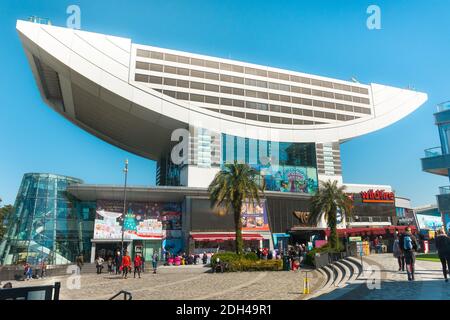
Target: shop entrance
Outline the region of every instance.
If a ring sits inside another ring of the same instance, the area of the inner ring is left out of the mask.
[[[138,253],[140,253],[145,259],[145,261],[151,261],[152,257],[155,252],[157,253],[160,259],[161,259],[161,255],[162,241],[160,240],[137,240],[133,241],[133,256]]]
[[[96,256],[99,256],[106,260],[110,257],[114,257],[116,251],[120,250],[120,243],[115,242],[105,243],[101,242],[103,243],[96,243]]]

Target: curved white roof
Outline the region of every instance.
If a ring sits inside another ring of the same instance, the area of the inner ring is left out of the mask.
[[[319,142],[344,141],[385,127],[401,119],[423,104],[428,99],[425,93],[376,84],[366,85],[229,60],[134,44],[128,39],[71,29],[33,23],[18,20],[17,28],[43,99],[58,112],[82,128],[108,142],[145,157],[156,159],[169,150],[170,133],[176,128],[187,128],[191,125],[229,134],[257,139],[288,142]],[[210,78],[194,78],[198,75],[210,74]],[[157,54],[163,54],[167,59],[160,59]],[[283,95],[282,89],[292,90]],[[280,108],[291,114],[280,113]],[[220,65],[219,69],[214,70],[214,65]],[[249,105],[258,107],[250,110]],[[215,106],[214,101],[221,101]]]

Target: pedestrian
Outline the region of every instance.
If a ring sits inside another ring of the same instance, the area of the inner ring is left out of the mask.
[[[96,267],[97,271],[97,274],[101,274],[102,272],[104,259],[100,256],[96,256],[98,257],[95,260]]]
[[[375,237],[372,242],[372,247],[376,254],[377,252],[378,254],[378,237]]]
[[[122,261],[121,254],[119,250],[117,250],[114,260],[116,275],[120,274],[121,270]]]
[[[143,255],[141,255],[141,264],[142,262],[141,267],[141,272],[144,273],[145,271],[145,261],[146,263],[145,258],[145,256]]]
[[[44,258],[41,263],[41,278],[42,278],[46,277],[46,273],[47,267],[46,261]]]
[[[380,255],[383,251],[383,242],[381,234],[378,238],[379,238],[378,241],[378,245],[377,250]]]
[[[111,274],[112,274],[113,270],[112,267],[113,269],[113,261],[112,256],[109,256],[107,260],[108,273]]]
[[[127,252],[126,250],[122,259],[121,270],[122,268],[122,278],[128,279],[127,278],[128,274],[131,270],[131,259]]]
[[[399,241],[400,247],[402,251],[405,258],[405,263],[408,277],[408,281],[415,281],[414,275],[415,267],[415,254],[420,248],[419,244],[415,236],[411,232],[411,228],[407,227],[404,234],[401,235]]]
[[[153,274],[156,274],[157,266],[158,258],[159,260],[158,253],[156,252],[154,252],[152,258],[152,264],[153,270]]]
[[[448,282],[448,268],[450,268],[450,238],[446,235],[444,231],[440,230],[438,230],[438,234],[436,238],[435,239],[436,248],[438,251],[438,255],[442,265],[442,268],[444,276],[445,282]]]
[[[267,260],[268,256],[268,250],[267,248],[263,248],[262,252],[263,258],[263,260]]]
[[[24,268],[24,272],[25,280],[29,281],[32,277],[32,272],[31,265],[29,263],[25,263]]]
[[[400,237],[396,236],[393,245],[393,256],[398,259],[399,270],[397,271],[404,271],[405,269],[405,258],[402,251],[400,247],[399,238]]]
[[[140,254],[136,254],[135,258],[134,259],[134,278],[136,278],[136,273],[138,273],[139,278],[141,278],[140,273],[141,272],[142,260]]]
[[[208,253],[204,252],[202,257],[202,261],[204,265],[207,264],[208,256],[207,258],[207,254]]]
[[[76,260],[77,266],[79,270],[80,273],[81,271],[81,270],[84,264],[84,258],[82,253],[81,253],[77,256]]]

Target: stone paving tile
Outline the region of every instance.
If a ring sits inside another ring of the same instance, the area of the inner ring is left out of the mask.
[[[360,287],[349,294],[342,297],[341,299],[376,300],[450,300],[450,283],[444,283],[440,262],[416,261],[416,266],[415,281],[408,281],[406,272],[398,271],[398,267],[397,260],[390,254],[379,254],[363,258],[366,271],[370,265],[376,265],[381,266],[381,288],[377,289],[369,290],[365,284]]]
[[[127,279],[122,279],[118,276],[105,274],[100,275],[94,274],[81,274],[81,288],[77,290],[69,290],[66,285],[68,276],[18,282],[13,281],[13,287],[52,284],[56,281],[61,281],[62,286],[60,295],[60,299],[108,299],[121,290],[132,292],[133,299],[168,300],[209,299],[225,300],[234,299],[238,300],[261,299],[284,299],[289,300],[306,298],[302,293],[304,273],[291,271],[269,272],[241,272],[217,274],[204,273],[198,268],[162,268],[158,274],[144,273],[141,279],[135,279],[131,276]],[[322,276],[317,272],[308,272],[312,293],[322,282]]]

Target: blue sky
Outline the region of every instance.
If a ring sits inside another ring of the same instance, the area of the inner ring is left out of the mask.
[[[50,18],[54,25],[65,26],[67,5],[78,4],[81,9],[81,26],[83,30],[131,38],[135,42],[283,68],[348,80],[353,76],[363,83],[371,82],[403,87],[410,85],[429,94],[429,102],[401,121],[385,129],[358,138],[341,145],[344,181],[350,183],[391,184],[399,195],[410,197],[415,205],[433,203],[439,186],[449,185],[448,178],[422,173],[420,162],[424,149],[440,145],[433,117],[437,103],[450,99],[450,1],[377,0],[362,1],[298,1],[195,1],[56,1],[8,0],[0,3],[0,25],[2,45],[0,52],[1,133],[0,144],[0,197],[7,203],[13,203],[23,174],[27,172],[51,172],[83,178],[86,183],[123,184],[122,166],[125,158],[130,159],[129,182],[134,185],[154,185],[155,163],[123,151],[92,136],[70,123],[44,104],[41,99],[15,29],[15,21],[33,15]],[[366,26],[367,6],[375,4],[381,8],[382,30],[368,30]]]

